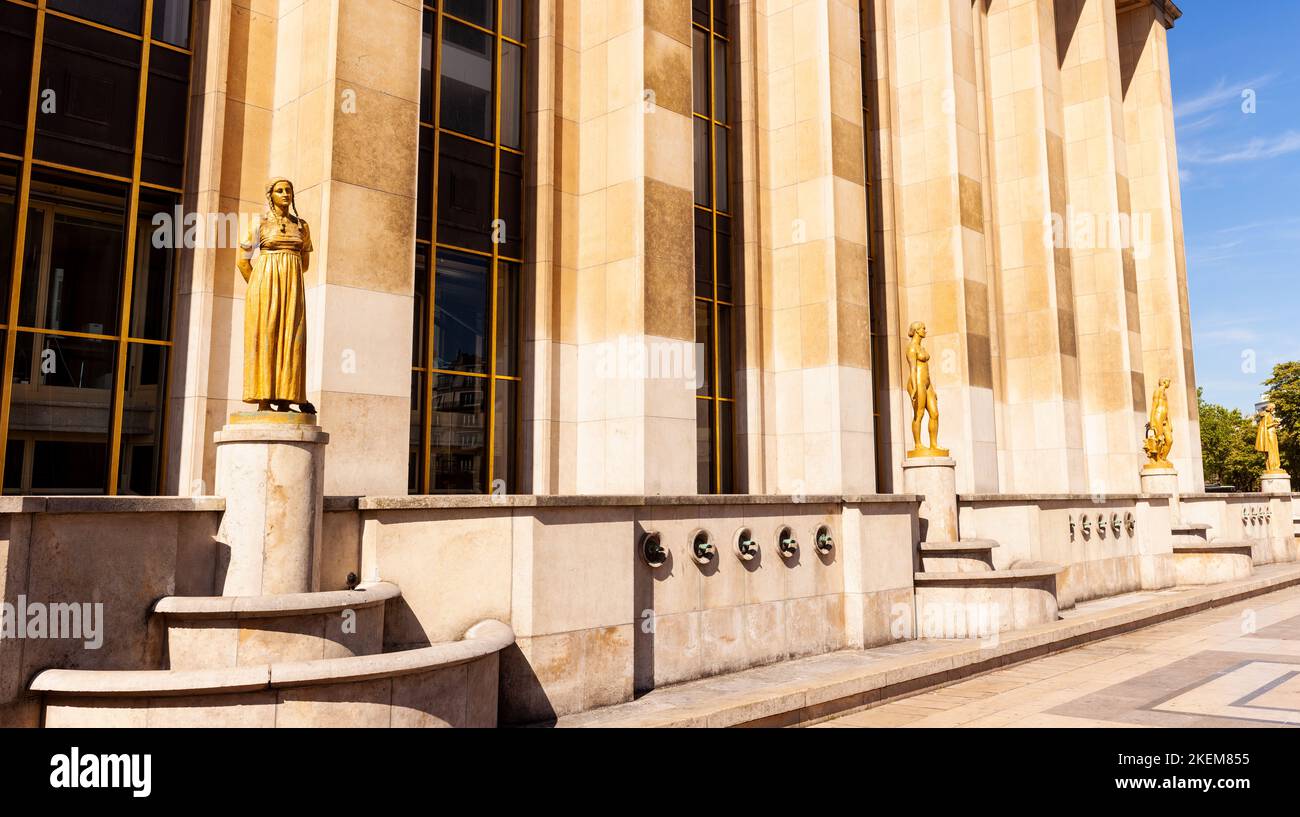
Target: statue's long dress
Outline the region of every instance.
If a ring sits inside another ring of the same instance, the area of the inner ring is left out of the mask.
[[[285,220],[277,224],[276,219],[267,217],[252,225],[242,249],[257,252],[245,297],[243,402],[274,400],[307,403],[305,384],[306,317],[304,284],[301,253],[313,251],[306,221]]]
[[[1257,424],[1257,430],[1256,451],[1266,453],[1266,469],[1273,470],[1279,466],[1275,464],[1280,462],[1280,454],[1276,434],[1272,432],[1268,416],[1262,416]]]

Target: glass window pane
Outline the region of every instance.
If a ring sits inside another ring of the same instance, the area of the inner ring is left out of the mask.
[[[715,126],[715,151],[714,182],[716,194],[716,208],[720,211],[726,212],[730,211],[729,200],[728,130],[720,126]]]
[[[502,34],[517,40],[523,41],[523,17],[522,0],[502,0]]]
[[[19,332],[12,376],[13,384],[9,432],[10,444],[22,443],[22,464],[13,468],[18,475],[14,490],[23,493],[104,493],[107,489],[108,444],[117,346],[116,341]]]
[[[707,116],[709,112],[709,92],[708,88],[709,76],[709,68],[708,33],[699,29],[693,29],[693,110],[697,113]]]
[[[494,0],[445,0],[444,7],[447,13],[467,21],[490,29],[494,27]]]
[[[443,133],[440,139],[437,242],[484,252],[492,252],[491,225],[493,217],[493,191],[494,153],[493,148]]]
[[[0,95],[0,150],[16,155],[22,154],[24,148],[35,19],[35,11],[9,3],[0,3],[0,76],[5,77],[3,91]]]
[[[138,90],[140,45],[129,38],[52,16],[46,19],[45,43],[42,56],[41,81],[43,100],[48,99],[53,108],[37,117],[36,158],[70,166],[128,176],[132,173]]]
[[[699,493],[706,494],[712,492],[714,474],[713,469],[712,440],[711,428],[713,400],[696,399],[697,413],[697,489]]]
[[[142,0],[48,0],[48,7],[60,11],[85,19],[100,23],[137,34],[141,34]]]
[[[519,324],[519,284],[520,266],[515,263],[502,261],[498,263],[498,299],[496,307],[496,374],[501,375],[519,376],[519,340],[517,328]]]
[[[713,298],[713,234],[712,225],[713,217],[711,213],[695,208],[695,250],[694,254],[695,282],[696,295]]]
[[[487,332],[489,309],[489,259],[446,251],[439,251],[434,294],[435,302],[435,369],[487,373]]]
[[[420,127],[418,141],[417,194],[417,211],[416,238],[426,241],[432,240],[432,203],[434,195],[433,182],[434,152],[434,131],[430,128]]]
[[[441,93],[440,114],[442,127],[488,141],[493,140],[493,37],[470,27],[445,18],[443,24],[443,47],[441,57]]]
[[[123,494],[156,495],[159,487],[164,417],[164,391],[167,381],[168,348],[160,345],[132,343],[127,351],[127,372],[124,385],[121,442],[119,465],[118,492]]]
[[[718,406],[719,414],[719,481],[717,492],[726,494],[735,492],[734,475],[734,403],[720,402]]]
[[[170,315],[176,251],[169,231],[157,232],[153,225],[155,214],[164,214],[173,221],[180,201],[175,195],[142,189],[140,198],[135,265],[132,287],[132,310],[130,328],[130,337],[154,340],[170,340]]]
[[[191,0],[153,0],[152,38],[184,48],[189,46],[190,12]]]
[[[697,390],[697,395],[702,396],[712,395],[713,373],[713,335],[712,308],[709,303],[697,300],[695,304],[696,308],[695,323],[696,329],[697,361],[702,360],[704,368],[703,378],[696,378],[702,383]],[[700,351],[702,346],[702,355]]]
[[[523,184],[523,157],[502,151],[500,155],[500,187],[498,197],[498,217],[502,223],[501,243],[498,254],[511,258],[522,259],[524,250]]]
[[[713,116],[717,121],[725,123],[728,121],[727,90],[727,51],[725,41],[714,38],[714,58],[713,67],[714,71],[713,92]]]
[[[415,494],[421,493],[423,489],[424,456],[423,435],[423,412],[425,400],[425,375],[417,372],[412,374],[411,393],[410,432],[409,438],[410,444],[408,463],[408,493]]]
[[[413,333],[412,365],[424,368],[426,359],[427,342],[429,269],[428,265],[429,249],[427,245],[417,245],[414,280]]]
[[[432,493],[483,493],[485,486],[487,410],[486,399],[487,379],[460,375],[435,375],[432,411],[431,456],[433,460]]]
[[[694,131],[695,203],[705,207],[712,207],[710,184],[710,159],[709,124],[706,120],[693,116]]]
[[[731,357],[732,339],[732,308],[725,306],[718,306],[718,330],[717,335],[718,357],[719,397],[732,398],[732,361]]]
[[[522,149],[522,127],[523,93],[522,75],[523,67],[523,51],[519,46],[502,42],[501,112],[500,137],[502,145],[517,149]]]
[[[513,381],[497,379],[496,386],[493,437],[492,485],[489,489],[496,494],[500,488],[509,494],[519,493],[515,471],[517,426],[516,405],[518,389],[518,384]]]
[[[434,95],[433,74],[435,65],[434,54],[434,41],[436,34],[436,13],[428,10],[423,11],[421,57],[420,112],[419,117],[421,122],[433,124],[433,111]]]
[[[122,275],[125,187],[111,183],[85,183],[72,177],[33,173],[32,204],[28,222],[35,227],[40,220],[41,233],[29,230],[20,312],[22,325],[95,334],[117,334]],[[31,214],[39,210],[42,215],[39,220]]]
[[[16,230],[16,194],[17,168],[15,163],[0,160],[0,325],[8,321],[8,310],[12,264],[12,254],[14,249]]]
[[[692,18],[693,22],[706,28],[709,26],[710,14],[710,0],[692,0]]]
[[[150,67],[142,161],[142,177],[145,181],[176,187],[182,187],[185,154],[189,80],[189,57],[161,48],[151,50]]]
[[[716,222],[716,260],[715,264],[717,281],[717,298],[722,301],[733,301],[732,286],[731,217],[718,216]]]

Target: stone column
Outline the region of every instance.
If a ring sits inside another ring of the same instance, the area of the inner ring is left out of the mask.
[[[1261,492],[1268,494],[1289,494],[1292,492],[1290,476],[1285,472],[1265,472],[1261,477]]]
[[[991,176],[997,221],[995,238],[1000,262],[999,291],[1004,383],[1004,440],[1006,482],[1002,490],[1045,492],[1079,492],[1087,489],[1080,409],[1080,390],[1072,264],[1068,249],[1054,245],[1050,228],[1055,214],[1065,213],[1067,200],[1063,109],[1053,0],[990,0],[987,6],[986,74],[990,105]]]
[[[1064,112],[1065,168],[1069,191],[1066,212],[1053,214],[1059,240],[1068,247],[1071,260],[1088,490],[1093,493],[1131,492],[1138,487],[1135,476],[1141,463],[1146,400],[1137,287],[1133,253],[1134,239],[1146,236],[1131,223],[1127,146],[1125,138],[1118,36],[1114,0],[1060,0],[1055,6],[1057,39],[1064,49],[1059,55]]]
[[[1166,34],[1176,19],[1172,3],[1161,0],[1129,0],[1121,4],[1118,18],[1124,115],[1130,177],[1130,205],[1134,221],[1147,238],[1134,254],[1142,336],[1143,369],[1148,378],[1171,377],[1175,386],[1168,392],[1170,416],[1177,438],[1170,459],[1179,472],[1182,489],[1194,492],[1204,488],[1187,288],[1180,192]]]
[[[892,176],[895,260],[898,272],[898,323],[890,329],[904,339],[911,321],[925,321],[932,358],[931,373],[945,418],[943,442],[963,465],[956,478],[963,491],[996,492],[999,488],[990,331],[989,285],[985,249],[983,191],[973,8],[969,2],[940,3],[900,0],[879,6],[877,48],[884,47],[891,109],[893,167],[881,174]],[[890,363],[902,370],[904,363],[900,357]]]
[[[247,412],[232,415],[229,424],[214,437],[217,448],[216,492],[227,500],[218,539],[227,548],[222,596],[252,596],[319,591],[320,587],[320,545],[324,489],[323,474],[325,447],[330,438],[315,423],[315,416],[293,413]]]
[[[957,491],[956,486],[956,461],[950,458],[931,457],[927,458],[908,458],[903,463],[903,493],[919,495],[924,498],[918,515],[921,521],[921,542],[959,542]]]
[[[859,22],[856,4],[835,0],[798,0],[783,5],[745,3],[739,9],[757,12],[755,29],[754,94],[757,101],[757,188],[755,198],[745,197],[745,211],[756,210],[760,227],[761,307],[749,309],[749,317],[758,319],[747,354],[762,361],[766,446],[765,481],[767,490],[779,493],[863,493],[875,490],[869,321],[868,317],[866,189]]]

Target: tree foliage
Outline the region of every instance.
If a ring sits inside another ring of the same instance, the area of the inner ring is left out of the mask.
[[[1246,417],[1237,409],[1230,409],[1204,400],[1203,390],[1198,389],[1198,395],[1204,476],[1207,484],[1232,486],[1241,491],[1255,491],[1258,487],[1260,474],[1265,468],[1265,454],[1255,451],[1255,425],[1251,418]]]

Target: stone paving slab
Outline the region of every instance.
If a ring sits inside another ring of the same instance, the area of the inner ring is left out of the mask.
[[[1053,654],[1108,637],[1286,587],[1300,585],[1300,564],[1259,566],[1250,578],[1213,585],[1140,592],[1086,602],[1062,613],[1061,620],[1022,631],[1002,634],[996,642],[921,639],[865,650],[848,650],[793,660],[657,689],[631,702],[559,718],[557,727],[706,727],[806,725],[850,713],[965,678],[1043,656],[1068,663],[1072,656]],[[893,713],[881,725],[901,725],[911,713]],[[1097,663],[1096,654],[1079,657],[1080,668]],[[915,719],[922,718],[927,710],[918,707]],[[990,712],[989,725],[997,718]]]

